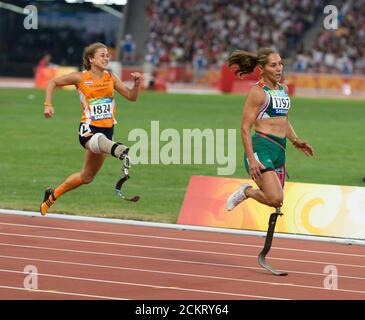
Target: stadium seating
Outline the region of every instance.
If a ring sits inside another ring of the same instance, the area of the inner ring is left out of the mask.
[[[149,30],[148,53],[154,55],[155,64],[167,62],[174,63],[184,63],[193,61],[198,52],[203,52],[208,63],[209,67],[215,66],[219,67],[224,62],[231,51],[239,48],[254,51],[261,47],[275,47],[285,57],[290,50],[294,49],[303,32],[309,28],[321,11],[321,1],[298,0],[294,1],[265,0],[249,0],[245,1],[233,0],[212,0],[208,1],[200,0],[175,1],[171,0],[149,0]]]

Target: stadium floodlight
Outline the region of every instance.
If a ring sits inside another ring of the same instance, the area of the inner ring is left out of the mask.
[[[24,8],[11,4],[0,1],[0,9],[4,9],[12,11],[17,13],[26,15],[25,11],[24,13]]]
[[[98,5],[126,5],[128,1],[129,0],[64,0],[68,3],[80,3],[87,2]]]
[[[111,14],[120,19],[123,18],[123,14],[114,9],[113,8],[106,5],[93,4],[93,6],[94,6],[110,14]]]

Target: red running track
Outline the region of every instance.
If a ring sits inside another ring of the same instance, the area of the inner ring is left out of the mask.
[[[360,245],[347,245],[334,243],[275,238],[266,261],[276,268],[290,273],[287,277],[274,276],[258,265],[257,258],[265,239],[261,237],[211,232],[180,230],[156,227],[147,227],[95,222],[0,214],[0,299],[114,299],[163,300],[224,300],[269,299],[365,299],[365,247]],[[33,266],[36,275],[26,271]],[[333,270],[337,270],[337,277],[333,275]]]

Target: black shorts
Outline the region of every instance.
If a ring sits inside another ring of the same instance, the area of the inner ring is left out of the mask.
[[[108,139],[113,140],[114,126],[110,128],[106,128],[93,126],[83,123],[80,123],[79,130],[79,141],[81,145],[85,148],[86,143],[90,140],[93,135],[97,133],[101,133],[105,135]]]

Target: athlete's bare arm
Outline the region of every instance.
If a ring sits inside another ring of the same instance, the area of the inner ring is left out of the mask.
[[[300,150],[308,156],[313,156],[314,154],[314,150],[312,146],[308,143],[298,138],[292,125],[288,117],[286,132],[286,136],[292,143],[294,147]],[[285,90],[289,95],[289,91],[288,88],[286,84],[282,84]]]
[[[287,124],[286,135],[287,139],[288,139],[292,142],[298,140],[297,135],[292,125],[289,120],[289,117],[287,117],[288,119]],[[289,95],[289,90],[286,84],[282,84],[283,87],[287,94]]]
[[[74,72],[69,74],[58,77],[55,78],[49,81],[46,91],[46,95],[44,105],[44,115],[47,119],[48,118],[52,117],[54,114],[54,110],[52,104],[52,98],[54,90],[57,87],[61,87],[69,85],[77,85],[81,80],[81,72]]]
[[[142,75],[141,74],[137,72],[132,72],[131,75],[134,82],[134,84],[133,88],[129,88],[125,85],[122,82],[117,76],[113,74],[113,77],[115,81],[115,90],[120,94],[127,99],[131,101],[136,101],[137,98],[139,93],[139,89],[140,83],[142,79]]]
[[[247,98],[244,105],[242,116],[241,134],[242,140],[244,147],[249,163],[249,173],[253,180],[256,180],[261,174],[260,169],[264,169],[264,166],[255,159],[251,139],[251,129],[255,122],[261,105],[265,102],[265,94],[262,88],[257,86],[253,86],[250,90]]]
[[[287,137],[292,143],[294,147],[301,151],[308,156],[313,156],[314,154],[314,150],[312,146],[308,143],[298,138],[289,120],[287,123],[287,131],[286,135]]]

